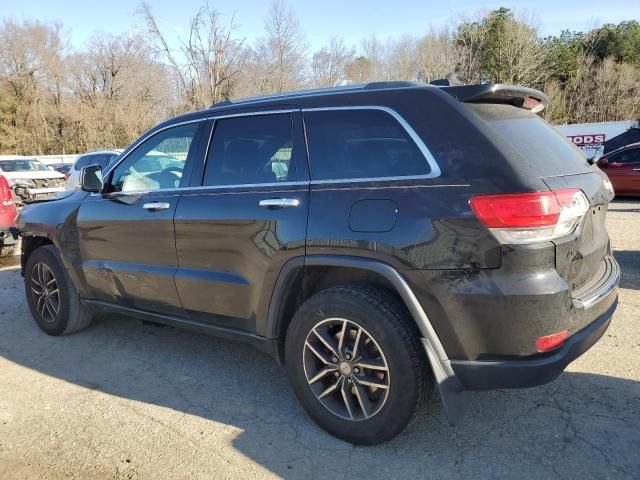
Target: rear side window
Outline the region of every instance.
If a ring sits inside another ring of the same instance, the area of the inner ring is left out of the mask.
[[[333,180],[415,176],[429,174],[431,170],[425,157],[402,125],[390,114],[382,110],[368,109],[346,109],[342,110],[329,110],[307,111],[304,115],[311,168],[312,180]]]
[[[273,183],[296,180],[293,157],[294,153],[293,145],[292,114],[269,114],[221,119],[215,121],[214,131],[205,169],[203,185],[216,186]]]
[[[491,127],[496,134],[497,139],[506,144],[518,153],[535,172],[542,176],[564,175],[591,171],[583,153],[556,130],[535,114],[523,109],[509,105],[491,104],[468,104],[466,105]]]

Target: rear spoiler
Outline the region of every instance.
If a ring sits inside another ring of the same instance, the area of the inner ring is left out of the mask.
[[[549,99],[545,94],[538,90],[514,85],[502,84],[477,84],[473,85],[447,86],[437,86],[462,102],[467,103],[488,103],[509,104],[521,108],[527,109],[535,113],[540,112],[548,103]]]

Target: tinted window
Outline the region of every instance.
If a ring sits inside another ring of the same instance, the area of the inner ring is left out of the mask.
[[[229,185],[271,183],[296,180],[293,159],[292,114],[267,114],[262,115],[222,119],[215,122],[214,132],[205,170],[204,185]]]
[[[619,153],[610,157],[608,161],[611,163],[629,164],[634,163],[640,163],[640,149],[630,149]]]
[[[150,191],[167,188],[175,188],[182,185],[182,173],[198,126],[197,122],[165,130],[149,138],[139,146],[120,164],[115,168],[111,182],[111,190],[124,192],[133,191]]]
[[[305,112],[304,117],[310,158],[312,179],[316,180],[360,178],[392,177],[422,175],[430,173],[430,168],[425,157],[406,131],[393,116],[386,112],[379,110],[359,109],[361,110],[334,110]]]

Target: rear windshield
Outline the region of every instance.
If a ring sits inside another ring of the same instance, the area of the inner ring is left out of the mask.
[[[470,109],[478,115],[498,133],[499,140],[515,150],[542,176],[564,175],[589,171],[589,166],[583,153],[540,117],[526,110],[509,105],[491,104],[466,104]]]
[[[82,168],[89,165],[97,165],[101,166],[103,170],[119,155],[117,154],[92,154],[90,155],[85,155],[78,158],[74,166],[74,170],[78,171]]]

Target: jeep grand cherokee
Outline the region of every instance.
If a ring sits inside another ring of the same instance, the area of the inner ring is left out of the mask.
[[[81,189],[68,197],[25,207],[18,221],[22,240],[22,265],[27,299],[35,321],[47,334],[62,335],[83,329],[98,311],[129,315],[250,343],[283,362],[296,395],[309,415],[330,433],[353,443],[371,444],[388,440],[400,432],[427,401],[435,384],[451,419],[460,415],[462,390],[525,387],[550,381],[602,336],[616,307],[620,269],[612,256],[604,220],[613,191],[605,176],[537,115],[548,100],[540,91],[505,85],[437,86],[394,81],[226,102],[161,123],[138,139],[110,167],[88,166],[81,171]],[[150,161],[158,151],[172,160],[162,165]]]

